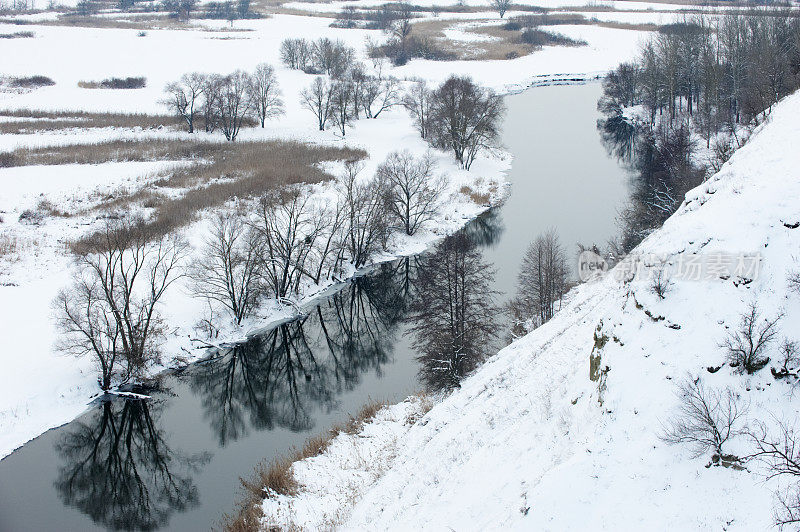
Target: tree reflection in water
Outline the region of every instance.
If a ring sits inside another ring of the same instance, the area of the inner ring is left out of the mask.
[[[497,330],[496,316],[499,312],[495,302],[496,293],[491,288],[495,272],[484,261],[480,252],[468,233],[461,232],[444,240],[434,252],[423,259],[417,272],[416,295],[411,306],[410,329],[414,339],[413,344],[418,353],[420,379],[429,389],[438,390],[460,386],[460,380],[479,365],[492,351]]]
[[[344,289],[322,303],[304,318],[281,325],[198,365],[187,373],[193,391],[201,396],[204,412],[221,446],[247,435],[251,429],[260,430],[282,427],[294,431],[307,431],[313,428],[312,409],[319,408],[327,412],[336,407],[338,395],[357,386],[363,373],[372,370],[380,374],[383,365],[390,361],[397,327],[404,315],[410,283],[410,261],[406,260],[384,265],[371,275],[354,280]]]
[[[146,400],[103,401],[85,420],[75,422],[76,428],[63,435],[56,445],[56,451],[63,460],[55,484],[56,489],[65,504],[76,507],[99,525],[116,530],[154,530],[165,525],[173,512],[186,510],[198,505],[198,491],[193,482],[193,476],[211,457],[205,453],[187,457],[169,448],[163,432],[157,427],[161,402]]]
[[[605,117],[597,121],[597,128],[600,134],[602,142],[608,153],[618,159],[621,163],[630,164],[633,160],[636,148],[638,130],[635,124],[628,120],[620,113],[616,113]]]

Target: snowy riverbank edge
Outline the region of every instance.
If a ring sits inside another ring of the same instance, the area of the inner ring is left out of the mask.
[[[331,281],[318,286],[307,286],[297,301],[296,308],[274,305],[261,308],[259,317],[238,327],[223,327],[219,337],[209,342],[187,336],[178,339],[175,333],[165,347],[165,351],[183,354],[179,365],[173,362],[154,369],[151,375],[192,364],[207,356],[207,349],[234,344],[273,327],[282,322],[296,318],[306,309],[339,290],[356,277],[367,274],[380,264],[425,252],[443,238],[456,232],[490,209],[500,205],[510,192],[510,184],[505,181],[505,175],[510,167],[512,155],[501,149],[488,157],[482,157],[476,165],[477,169],[470,172],[460,171],[461,177],[479,173],[483,185],[496,184],[498,192],[492,195],[488,204],[478,205],[463,202],[440,214],[440,218],[430,225],[435,231],[426,230],[414,237],[405,239],[394,249],[375,258],[371,263],[337,282]],[[42,397],[36,393],[32,399],[36,406],[31,406],[29,397],[20,397],[18,402],[0,410],[0,459],[47,431],[61,426],[80,416],[99,395],[92,378],[86,378],[80,383],[59,382],[56,396]],[[595,81],[603,77],[601,72],[545,74],[530,76],[524,83],[507,85],[498,91],[503,97],[541,86],[579,84]],[[182,329],[190,329],[193,323],[183,324]],[[59,261],[62,267],[69,265],[68,261]],[[366,142],[364,148],[369,151],[371,147]],[[43,309],[32,309],[40,314]],[[89,370],[81,367],[82,374]]]
[[[344,529],[491,529],[586,530],[695,529],[766,530],[772,527],[774,492],[787,486],[778,479],[766,479],[761,464],[749,463],[744,471],[708,466],[709,455],[696,456],[687,448],[668,446],[658,435],[677,405],[676,384],[688,374],[712,389],[730,388],[749,408],[746,422],[797,419],[799,409],[790,384],[772,377],[768,367],[750,376],[725,365],[719,344],[754,300],[766,318],[783,312],[780,335],[796,341],[800,335],[800,295],[789,288],[786,275],[800,270],[800,204],[799,152],[792,148],[800,138],[800,93],[795,93],[778,104],[769,118],[718,173],[688,194],[680,210],[633,252],[649,273],[664,260],[671,266],[696,258],[728,253],[759,254],[759,274],[747,280],[721,277],[699,281],[675,277],[664,301],[651,292],[646,276],[624,276],[618,269],[600,280],[577,286],[566,307],[551,321],[505,348],[420,419],[410,423],[405,413],[414,400],[389,407],[358,435],[339,435],[322,455],[295,463],[292,470],[302,489],[296,497],[274,496],[263,501],[264,524],[313,529],[333,523]],[[747,454],[747,439],[739,436],[730,443],[730,453]],[[590,380],[590,357],[599,357],[600,382]]]

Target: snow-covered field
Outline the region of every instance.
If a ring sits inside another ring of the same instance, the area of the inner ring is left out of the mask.
[[[264,501],[265,525],[293,523],[309,530],[334,521],[346,530],[508,530],[771,530],[775,491],[786,488],[785,479],[766,479],[762,463],[748,460],[743,469],[709,466],[710,453],[697,456],[687,447],[667,445],[660,437],[678,405],[676,385],[688,376],[712,390],[731,389],[747,412],[742,424],[766,423],[774,431],[779,420],[793,426],[798,414],[796,391],[786,379],[775,379],[769,369],[781,367],[777,341],[770,349],[771,364],[750,376],[727,365],[720,344],[755,300],[764,319],[781,314],[778,339],[800,340],[800,292],[789,289],[788,274],[800,271],[800,152],[795,148],[800,135],[800,92],[778,103],[769,119],[715,176],[688,194],[683,206],[611,273],[574,289],[565,308],[550,322],[502,350],[409,429],[394,413],[405,406],[394,407],[375,422],[394,437],[375,436],[375,429],[366,430],[360,440],[345,435],[323,455],[295,465],[296,476],[308,485],[297,497],[273,497]],[[727,254],[759,258],[729,277],[713,270],[716,259]],[[649,276],[664,260],[672,282],[664,300],[652,293]],[[727,444],[726,452],[742,456],[754,451],[748,439],[739,435]],[[599,356],[600,382],[590,380],[590,356]],[[706,266],[698,281],[684,267],[698,261]],[[638,259],[644,265],[635,278],[623,271]],[[336,496],[359,479],[355,497]],[[370,459],[359,467],[360,445]]]

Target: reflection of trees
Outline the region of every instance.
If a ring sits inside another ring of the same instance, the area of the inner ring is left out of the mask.
[[[601,137],[602,142],[609,154],[614,156],[622,163],[631,163],[634,157],[637,139],[637,127],[630,121],[625,118],[621,113],[616,113],[608,116],[597,121],[597,127]]]
[[[483,361],[493,348],[493,339],[496,333],[496,317],[498,310],[494,301],[495,293],[490,287],[495,272],[486,264],[469,235],[462,232],[444,240],[431,255],[426,256],[418,271],[416,287],[417,294],[411,307],[411,331],[414,336],[414,347],[418,352],[421,365],[419,372],[421,380],[431,389],[442,389],[458,386],[461,379]]]
[[[198,505],[198,492],[191,476],[208,461],[208,455],[183,456],[170,449],[163,433],[158,426],[158,403],[141,400],[105,401],[83,421],[77,422],[77,428],[65,434],[56,445],[56,450],[64,461],[54,485],[65,504],[74,506],[87,515],[97,524],[112,529],[153,530],[166,524],[172,512],[185,510]]]
[[[494,245],[500,238],[505,228],[504,227],[498,209],[490,209],[465,226],[461,232],[468,237],[469,241],[475,246],[483,247]]]
[[[410,283],[409,262],[402,260],[380,267],[375,273],[355,280],[342,290],[318,306],[304,318],[277,326],[268,332],[200,364],[188,373],[192,389],[201,395],[205,413],[222,446],[241,437],[251,429],[264,430],[278,426],[297,431],[312,429],[311,411],[315,406],[328,410],[335,406],[337,394],[353,389],[359,382],[361,374],[372,369],[378,372],[391,358],[395,328],[404,315],[406,295]]]

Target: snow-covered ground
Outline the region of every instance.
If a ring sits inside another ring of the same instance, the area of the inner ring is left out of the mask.
[[[275,66],[284,97],[286,114],[266,127],[243,130],[240,139],[282,138],[363,148],[370,154],[363,175],[369,176],[389,152],[402,147],[420,155],[427,149],[404,110],[394,107],[375,120],[359,120],[344,139],[331,131],[317,132],[312,114],[301,107],[298,95],[313,77],[281,66],[277,49],[284,38],[326,36],[345,40],[365,60],[365,38],[384,39],[380,31],[329,28],[330,18],[277,14],[264,19],[236,21],[231,29],[226,21],[198,21],[185,28],[147,30],[73,27],[35,24],[51,14],[27,17],[25,29],[34,32],[34,38],[3,40],[0,61],[0,76],[47,75],[56,85],[25,92],[0,92],[0,109],[70,110],[166,113],[159,103],[164,85],[189,71],[228,73],[237,68],[250,70],[263,61]],[[93,220],[88,214],[69,218],[50,217],[39,227],[18,222],[19,214],[46,199],[59,209],[77,212],[100,194],[125,189],[132,192],[148,183],[154,174],[173,162],[151,163],[112,163],[90,166],[0,168],[0,239],[15,241],[17,251],[0,260],[0,332],[4,341],[0,384],[0,457],[49,428],[68,421],[81,411],[97,389],[92,361],[65,358],[53,349],[55,334],[49,301],[68,283],[72,265],[65,244],[91,229]],[[531,55],[509,61],[412,62],[386,71],[402,79],[421,78],[437,83],[452,73],[470,75],[479,82],[501,91],[513,91],[545,78],[602,73],[635,55],[645,32],[587,26],[564,26],[551,29],[588,42],[588,46],[572,48],[547,47]],[[450,194],[439,219],[414,239],[395,239],[391,252],[382,258],[418,252],[433,240],[457,229],[484,209],[457,192],[462,185],[488,188],[494,182],[502,195],[504,175],[511,156],[502,152],[480,157],[470,172],[459,170],[448,153],[435,153],[439,172],[449,176]],[[22,147],[87,143],[119,138],[188,137],[184,132],[152,130],[82,129],[18,135],[0,135],[0,152]],[[183,290],[174,290],[162,309],[172,331],[164,351],[180,354],[186,348],[202,307]],[[134,90],[79,89],[78,81],[95,81],[112,76],[146,76],[147,87]],[[237,337],[286,313],[268,309],[241,331],[229,331]],[[204,226],[202,221],[187,230],[197,242]],[[17,32],[21,26],[0,23],[0,33]],[[331,192],[329,185],[314,188],[322,196]],[[307,299],[325,287],[310,287]],[[645,3],[620,2],[644,9]],[[474,14],[464,14],[462,22],[475,19]],[[202,353],[193,349],[189,359]]]
[[[297,478],[309,486],[296,497],[274,497],[264,501],[265,525],[293,523],[307,530],[333,522],[348,530],[508,530],[771,530],[775,491],[787,486],[781,479],[766,480],[763,465],[750,460],[743,469],[709,466],[710,454],[695,455],[688,447],[667,445],[660,437],[678,405],[677,384],[688,376],[712,390],[732,389],[747,412],[743,422],[751,426],[760,419],[774,429],[779,419],[794,425],[799,411],[792,383],[774,378],[769,368],[780,368],[777,342],[770,349],[771,364],[753,375],[741,374],[727,364],[720,343],[739,323],[749,304],[757,301],[763,319],[781,314],[778,339],[800,340],[800,292],[789,290],[788,274],[800,271],[800,150],[800,92],[785,98],[720,172],[688,194],[682,208],[609,274],[574,289],[564,309],[551,321],[502,350],[409,429],[401,418],[391,426],[392,409],[377,422],[397,438],[376,437],[370,429],[355,444],[349,435],[321,456],[295,465]],[[663,261],[672,283],[663,301],[651,291],[649,276]],[[738,436],[728,443],[727,452],[742,456],[753,451],[747,438]],[[356,498],[336,497],[354,478],[360,481]],[[590,356],[599,357],[600,381],[590,380]],[[719,269],[721,257],[744,257],[743,262],[724,263],[731,276]],[[358,466],[361,445],[370,459]],[[697,279],[690,264],[703,264]]]

